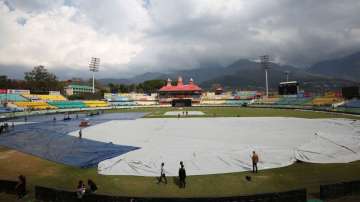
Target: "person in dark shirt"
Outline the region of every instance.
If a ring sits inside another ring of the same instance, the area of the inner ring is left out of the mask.
[[[18,199],[19,199],[23,198],[26,194],[26,180],[25,176],[21,175],[19,175],[18,178],[19,182],[18,180],[18,183],[15,188],[16,193],[18,197]]]
[[[181,188],[185,188],[186,184],[186,180],[185,182],[186,176],[186,172],[182,161],[180,162],[179,177],[179,187]]]
[[[88,189],[87,189],[89,193],[95,193],[97,190],[98,189],[96,184],[90,179],[88,179]]]
[[[8,132],[9,130],[9,126],[7,122],[4,124],[4,132]]]
[[[259,161],[259,158],[258,153],[257,155],[255,151],[253,151],[253,154],[251,158],[252,158],[253,171],[251,172],[256,173],[258,172],[258,168],[257,165]]]

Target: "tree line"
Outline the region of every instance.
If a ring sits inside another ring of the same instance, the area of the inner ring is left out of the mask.
[[[12,79],[9,78],[5,75],[0,75],[0,89],[29,89],[33,93],[45,93],[51,91],[59,91],[64,95],[64,87],[69,84],[89,85],[90,86],[93,84],[91,79],[86,80],[79,78],[73,78],[68,81],[63,81],[59,80],[57,76],[53,73],[49,72],[44,66],[40,65],[35,67],[30,71],[24,73],[24,80]],[[103,93],[128,93],[132,92],[143,93],[155,93],[159,89],[166,84],[166,80],[149,80],[141,83],[127,84],[116,84],[110,83],[107,85],[103,85],[95,80],[95,85],[98,90],[97,94],[99,94],[99,96],[103,96]],[[75,98],[81,99],[81,97],[75,95]]]
[[[116,84],[110,83],[108,84],[109,90],[112,93],[128,93],[132,92],[143,93],[149,94],[157,92],[160,88],[166,84],[166,81],[164,80],[157,79],[155,80],[148,80],[141,83],[135,84]]]

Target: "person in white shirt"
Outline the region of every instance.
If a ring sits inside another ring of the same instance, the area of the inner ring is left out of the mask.
[[[167,184],[167,179],[166,178],[164,166],[164,162],[163,161],[161,165],[160,176],[158,181],[158,185],[164,178],[164,183]]]

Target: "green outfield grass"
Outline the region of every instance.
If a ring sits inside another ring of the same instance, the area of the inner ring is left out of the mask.
[[[183,108],[159,107],[155,108],[143,108],[123,109],[109,110],[115,112],[146,112],[150,113],[145,118],[157,118],[170,117],[163,114],[168,111],[181,111],[185,110],[192,111],[201,111],[205,113],[205,116],[193,116],[196,117],[287,117],[310,118],[342,118],[355,119],[360,120],[360,116],[356,116],[349,114],[331,113],[327,112],[307,111],[303,110],[283,109],[262,108],[244,107],[199,107]]]
[[[62,189],[71,190],[75,190],[78,180],[86,180],[90,178],[94,180],[99,186],[99,193],[127,196],[186,197],[211,197],[241,195],[268,192],[284,191],[299,188],[307,188],[309,193],[315,193],[319,192],[319,185],[343,181],[360,180],[360,161],[346,164],[320,164],[298,163],[286,167],[266,170],[262,170],[257,174],[246,172],[213,175],[195,176],[191,176],[187,178],[188,185],[186,189],[179,189],[176,184],[176,178],[170,177],[167,185],[161,184],[156,184],[156,179],[152,177],[118,176],[105,176],[97,174],[96,168],[82,169],[71,167],[41,159],[36,157],[0,147],[0,179],[8,179],[15,180],[19,174],[23,174],[27,176],[30,190],[33,190],[33,185],[40,185]],[[339,118],[360,119],[356,116],[321,112],[278,109],[271,109],[226,107],[222,108],[218,107],[211,108],[207,107],[195,107],[187,109],[193,111],[201,111],[205,113],[207,117],[287,117],[312,118]],[[132,109],[111,110],[113,112],[148,112],[146,117],[150,118],[155,117],[162,117],[166,111],[174,111],[174,108],[138,108]],[[246,175],[252,176],[253,180],[250,182],[245,180]],[[33,200],[33,193],[29,193],[28,200]]]
[[[99,193],[103,193],[112,195],[135,196],[181,197],[205,197],[228,196],[260,193],[282,191],[299,188],[307,188],[309,193],[314,193],[319,192],[319,185],[343,181],[360,180],[359,169],[360,171],[360,161],[346,164],[320,164],[298,163],[286,167],[266,170],[262,170],[257,174],[246,172],[212,175],[196,176],[189,176],[187,180],[187,189],[178,189],[175,177],[168,177],[168,184],[157,184],[155,177],[115,176],[105,176],[97,174],[96,168],[84,169],[76,168],[59,164],[21,153],[3,149],[0,153],[0,179],[7,179],[16,180],[17,175],[22,174],[26,175],[31,190],[34,185],[39,185],[68,190],[75,190],[78,179],[86,180],[90,178],[94,180],[99,186]],[[245,175],[249,175],[253,178],[251,182],[245,180]]]

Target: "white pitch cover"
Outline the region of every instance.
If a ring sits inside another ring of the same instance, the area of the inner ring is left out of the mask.
[[[160,166],[163,161],[168,176],[176,176],[179,168],[179,162],[183,161],[188,175],[203,175],[247,171],[251,169],[251,152],[256,151],[259,155],[260,161],[258,165],[259,169],[266,169],[287,166],[298,160],[315,163],[342,163],[360,160],[360,121],[345,119],[311,119],[276,117],[234,117],[228,118],[145,118],[134,120],[121,120],[111,121],[83,129],[83,138],[123,145],[135,146],[141,148],[120,156],[100,162],[98,166],[98,173],[106,175],[159,176]],[[77,137],[77,130],[69,134]]]

